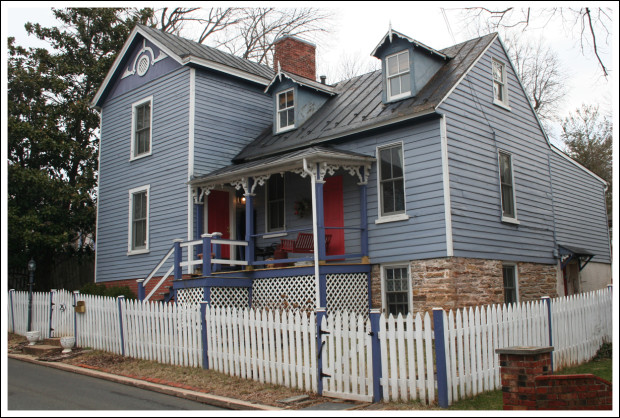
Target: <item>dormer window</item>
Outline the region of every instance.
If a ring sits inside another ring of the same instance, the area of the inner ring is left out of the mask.
[[[387,77],[388,95],[388,100],[393,100],[409,96],[411,92],[410,81],[409,50],[405,50],[396,54],[391,55],[386,58],[387,65],[387,69],[386,73]]]
[[[277,118],[277,122],[278,132],[282,132],[294,128],[295,124],[294,97],[294,89],[290,89],[277,94],[277,111],[278,113]]]

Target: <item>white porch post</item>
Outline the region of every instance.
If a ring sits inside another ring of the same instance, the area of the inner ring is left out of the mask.
[[[312,207],[313,219],[314,262],[315,280],[316,285],[315,290],[315,307],[320,308],[320,286],[319,263],[318,234],[316,191],[316,173],[309,169],[307,163],[307,161],[304,157],[303,162],[303,169],[311,178]]]

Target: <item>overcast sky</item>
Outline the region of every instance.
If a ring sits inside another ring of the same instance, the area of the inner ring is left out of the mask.
[[[334,26],[330,36],[317,46],[317,69],[319,74],[337,74],[336,68],[343,57],[356,57],[369,65],[377,60],[369,55],[392,24],[392,28],[433,48],[440,49],[471,38],[472,34],[462,27],[459,14],[460,3],[441,3],[445,8],[445,17],[440,8],[419,6],[417,2],[358,2],[353,8],[351,3],[314,3],[299,3],[306,6],[330,7],[335,12]],[[617,105],[618,93],[617,73],[617,56],[611,57],[611,51],[618,50],[617,39],[610,40],[609,47],[601,41],[603,57],[611,75],[606,80],[592,53],[582,54],[578,38],[574,37],[571,32],[554,22],[541,22],[535,9],[527,36],[536,39],[540,37],[557,52],[568,76],[567,86],[568,96],[560,110],[561,116],[566,116],[584,103],[600,105],[603,110],[611,112],[613,102]],[[2,37],[15,36],[18,46],[45,46],[32,37],[28,37],[23,27],[27,21],[36,22],[48,27],[57,23],[50,11],[51,6],[64,6],[73,4],[38,2],[2,2]],[[137,2],[132,6],[141,7],[170,5],[170,3],[145,3]],[[616,3],[607,3],[603,6],[614,7],[614,15],[618,10]],[[549,135],[556,138],[559,132],[557,127]],[[614,24],[614,30],[617,35],[617,20]],[[90,6],[106,4],[87,3]],[[448,28],[448,24],[453,34],[453,39]],[[3,50],[7,49],[4,42]]]

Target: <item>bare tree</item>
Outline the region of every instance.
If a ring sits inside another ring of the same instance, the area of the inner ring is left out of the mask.
[[[567,76],[557,54],[540,39],[535,43],[521,40],[522,38],[515,34],[504,40],[511,60],[536,113],[546,129],[550,122],[557,119],[559,108],[567,94],[566,86]]]
[[[565,27],[578,36],[582,53],[586,50],[592,50],[605,77],[609,74],[603,59],[601,48],[609,45],[611,38],[610,28],[612,24],[611,9],[605,8],[561,8],[539,9],[526,8],[518,9],[510,7],[505,9],[495,10],[482,7],[465,8],[463,22],[472,23],[479,28],[494,31],[513,29],[519,29],[523,31],[530,29],[534,14],[542,22],[548,22],[555,19],[559,19]]]
[[[332,12],[328,10],[308,8],[282,9],[271,8],[245,8],[239,10],[240,16],[239,23],[228,27],[215,37],[215,46],[224,48],[231,53],[269,66],[272,62],[273,51],[272,50],[274,41],[284,35],[303,36],[312,40],[320,39],[321,35],[327,34],[331,29]]]
[[[357,51],[355,52],[346,52],[340,56],[338,61],[334,63],[328,63],[321,65],[323,74],[325,74],[330,84],[345,80],[380,69],[380,60]]]
[[[261,63],[269,65],[272,60],[272,47],[275,40],[286,34],[296,36],[303,35],[312,39],[330,32],[332,12],[328,10],[309,8],[278,9],[274,8],[219,8],[205,9],[195,8],[164,8],[156,10],[150,24],[166,32],[178,34],[182,32],[187,36],[192,28],[199,28],[199,34],[193,36],[194,40],[200,43],[208,42],[215,47],[224,49],[235,55]]]

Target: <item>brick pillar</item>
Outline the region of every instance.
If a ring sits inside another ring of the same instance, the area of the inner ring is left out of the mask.
[[[501,380],[503,396],[503,410],[537,410],[536,377],[551,374],[551,353],[554,347],[511,347],[495,350],[499,355]]]

